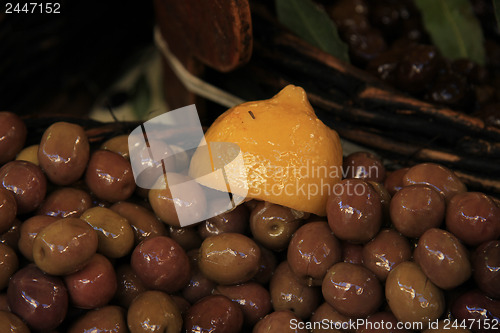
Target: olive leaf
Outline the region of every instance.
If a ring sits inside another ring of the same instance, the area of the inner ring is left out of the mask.
[[[280,22],[304,40],[330,54],[344,61],[349,62],[348,51],[347,45],[340,39],[336,26],[324,9],[315,4],[312,0],[275,0],[278,19]]]
[[[495,14],[495,16],[497,23],[498,29],[500,29],[500,0],[491,0],[493,1],[493,5]]]
[[[136,117],[140,120],[145,120],[149,112],[149,109],[151,105],[151,89],[148,82],[146,75],[142,73],[136,81],[132,90],[132,109]]]
[[[433,42],[443,55],[451,59],[462,58],[467,58],[480,64],[484,64],[485,60],[484,37],[479,21],[474,14],[472,6],[469,0],[415,0],[415,3],[421,12],[425,29],[430,35]]]

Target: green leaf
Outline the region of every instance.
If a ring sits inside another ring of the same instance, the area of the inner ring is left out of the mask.
[[[139,120],[145,120],[147,117],[151,103],[151,90],[145,74],[142,74],[137,80],[134,85],[132,92],[132,108],[134,113]]]
[[[334,23],[325,11],[310,0],[276,0],[276,5],[278,20],[284,25],[304,40],[330,54],[344,61],[349,62],[348,51],[348,47],[340,38]]]
[[[496,19],[498,27],[499,30],[500,28],[500,0],[491,0],[493,1],[493,5]]]
[[[415,0],[415,3],[421,12],[425,29],[430,35],[434,43],[444,56],[451,59],[462,58],[467,58],[480,64],[485,64],[485,54],[483,33],[479,22],[474,14],[472,6],[469,0]]]

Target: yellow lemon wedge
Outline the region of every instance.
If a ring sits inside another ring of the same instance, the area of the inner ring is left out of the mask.
[[[289,85],[272,98],[267,100],[247,102],[230,109],[217,118],[205,134],[206,145],[223,142],[234,143],[240,148],[244,163],[245,172],[231,172],[231,177],[240,177],[246,179],[235,179],[246,186],[248,190],[246,197],[283,205],[297,210],[325,216],[327,198],[334,185],[341,180],[342,150],[338,134],[317,118],[304,90],[300,87]],[[194,154],[190,164],[189,175],[199,181],[202,185],[220,190],[228,190],[204,178],[212,166],[199,162],[206,158],[207,150],[199,148]],[[234,152],[228,152],[227,165],[234,156]]]

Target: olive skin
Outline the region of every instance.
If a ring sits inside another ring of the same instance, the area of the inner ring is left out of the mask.
[[[408,322],[421,322],[425,324],[429,322],[437,319],[441,316],[445,309],[444,297],[443,292],[428,279],[416,263],[408,262],[399,263],[389,274],[386,281],[385,293],[387,301],[391,310],[399,321]]]
[[[498,287],[500,284],[500,270],[497,268],[500,267],[500,240],[486,242],[477,247],[472,257],[473,271],[474,280],[479,288],[488,296],[496,299],[500,299],[500,290]]]
[[[376,156],[368,152],[356,152],[352,153],[345,158],[343,162],[343,169],[347,174],[344,178],[356,178],[366,180],[368,181],[381,182],[385,179],[385,168],[381,160]]]
[[[26,325],[19,317],[12,313],[8,311],[0,310],[0,332],[21,333],[30,333],[29,329]]]
[[[117,289],[114,298],[117,304],[125,308],[129,308],[130,305],[136,296],[147,290],[144,284],[135,273],[129,264],[123,264],[116,268],[117,285]]]
[[[190,260],[191,270],[191,275],[189,283],[182,291],[182,296],[188,301],[193,304],[204,297],[211,295],[213,290],[217,285],[212,281],[207,278],[199,269],[198,263],[200,258],[199,257],[199,249],[194,249],[188,252],[188,256]]]
[[[185,328],[187,333],[206,332],[216,332],[225,333],[240,332],[243,324],[243,314],[238,305],[225,296],[219,295],[212,295],[202,299],[193,305],[186,314],[185,323]]]
[[[201,271],[206,277],[219,284],[228,285],[242,283],[248,281],[256,275],[259,269],[261,253],[260,249],[254,241],[243,235],[235,233],[224,233],[219,235],[210,237],[204,240],[200,249],[200,254],[199,267]]]
[[[43,134],[39,147],[38,154],[38,160],[41,167],[52,183],[59,185],[69,185],[80,179],[84,172],[88,161],[90,148],[87,136],[84,129],[78,125],[65,122],[58,122],[51,125]]]
[[[47,273],[54,275],[63,275],[72,273],[84,267],[97,251],[98,240],[97,233],[85,222],[77,218],[66,218],[53,222],[41,230],[34,239],[33,246],[33,257],[34,261],[38,267]]]
[[[191,272],[188,256],[178,243],[166,236],[158,236],[146,240],[139,244],[134,250],[131,257],[131,265],[134,271],[147,287],[164,291],[168,293],[172,293],[180,290],[188,284],[190,278]]]
[[[291,333],[305,333],[309,332],[304,328],[305,323],[292,312],[287,310],[279,310],[281,311],[276,311],[269,314],[259,321],[253,328],[252,333],[266,333],[270,332]]]
[[[437,286],[443,289],[451,289],[456,287],[468,280],[471,275],[471,264],[469,258],[469,252],[461,242],[452,234],[444,230],[433,228],[425,232],[420,238],[417,247],[414,252],[414,256],[415,262],[419,264],[422,270],[429,279]]]
[[[331,305],[325,302],[316,309],[311,317],[311,322],[320,322],[326,319],[329,323],[332,322],[336,322],[342,323],[346,322],[347,325],[350,319],[336,311]],[[311,329],[312,333],[326,333],[324,332],[333,333],[341,333],[342,331],[337,329],[334,327],[330,329],[315,328]]]
[[[155,332],[176,333],[181,332],[183,322],[180,310],[170,295],[160,291],[146,291],[137,296],[132,302],[127,313],[127,324],[131,333]]]
[[[88,312],[82,316],[72,325],[68,332],[69,333],[76,333],[97,331],[98,332],[127,333],[128,331],[125,314],[125,310],[123,308],[116,306],[106,306],[89,312]]]
[[[10,278],[17,270],[19,266],[19,261],[17,256],[14,250],[7,245],[0,243],[0,290],[3,290],[8,284]]]
[[[332,266],[328,271],[323,281],[322,288],[322,292],[325,299],[332,307],[345,316],[354,317],[364,317],[375,312],[381,306],[383,293],[380,283],[375,275],[365,267],[354,264],[341,262]]]
[[[497,328],[500,321],[500,301],[490,298],[478,290],[470,290],[459,296],[453,303],[451,307],[451,315],[459,321],[464,320],[472,324],[471,326],[473,332],[486,333],[497,331],[493,328]],[[489,327],[485,325],[487,322],[491,323]]]
[[[31,263],[14,274],[10,280],[7,292],[8,302],[12,312],[19,316],[32,328],[36,330],[50,330],[55,328],[62,322],[66,315],[68,307],[68,296],[67,291],[61,279],[57,277],[48,275],[43,272]]]
[[[0,187],[0,234],[1,234],[9,230],[12,226],[16,217],[17,211],[17,203],[13,193],[8,190],[4,188]]]
[[[21,253],[24,257],[30,261],[34,261],[33,256],[33,246],[34,240],[39,232],[44,228],[55,221],[60,219],[52,216],[40,215],[36,215],[26,220],[21,224],[19,232],[20,232],[20,237],[18,241],[18,248]]]
[[[310,286],[320,286],[327,271],[330,267],[341,259],[341,249],[340,244],[326,222],[311,222],[304,225],[297,230],[291,239],[287,254],[287,259],[291,269],[296,276]]]
[[[36,213],[42,215],[46,215],[63,218],[68,217],[80,217],[85,210],[92,208],[92,200],[90,194],[82,190],[68,187],[59,189],[49,194],[46,199]]]
[[[20,152],[26,140],[27,134],[27,130],[26,126],[20,117],[12,112],[2,111],[0,114],[0,165],[1,165],[14,159],[18,152]]]

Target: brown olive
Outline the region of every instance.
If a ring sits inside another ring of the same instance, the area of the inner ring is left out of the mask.
[[[137,296],[130,305],[127,315],[127,322],[130,333],[153,332],[177,333],[181,332],[183,320],[179,309],[172,297],[165,293],[160,291],[146,291]]]
[[[56,221],[60,219],[52,216],[40,215],[35,215],[22,223],[20,227],[20,237],[18,243],[18,249],[28,261],[33,261],[33,243],[35,238],[40,231],[47,226]]]
[[[385,281],[390,271],[397,265],[402,262],[410,260],[412,253],[411,247],[407,239],[395,230],[385,229],[380,232],[375,238],[368,243],[364,245],[363,252],[363,264],[375,274],[381,281]]]
[[[39,147],[38,143],[37,145],[33,145],[26,147],[20,151],[16,158],[16,160],[20,160],[30,162],[38,166],[39,166],[38,153]]]
[[[27,135],[27,130],[25,125],[19,116],[11,112],[2,111],[4,112],[0,112],[0,165],[13,160],[17,154],[23,148]]]
[[[216,285],[213,281],[209,280],[206,276],[202,274],[198,267],[199,257],[199,249],[193,249],[187,253],[190,261],[191,273],[190,280],[188,284],[182,291],[182,295],[185,299],[191,303],[195,303],[204,297],[211,295]]]
[[[114,268],[111,262],[105,257],[99,254],[95,254],[90,260],[86,266],[77,272],[65,276],[64,281],[69,293],[71,302],[75,307],[87,309],[91,309],[105,306],[113,297],[117,289],[117,280]]]
[[[29,329],[26,325],[19,317],[12,313],[7,311],[0,310],[0,332],[19,333],[30,333]]]
[[[109,258],[119,258],[125,256],[132,250],[134,243],[134,232],[127,219],[108,208],[100,207],[94,207],[85,211],[80,218],[89,224],[97,233],[99,241],[98,251]]]
[[[194,249],[196,249],[200,247],[202,243],[202,239],[199,234],[195,226],[185,227],[180,227],[168,226],[168,230],[171,238],[178,242],[184,250],[188,251]]]
[[[134,232],[135,245],[146,239],[158,236],[167,236],[167,231],[164,224],[149,210],[141,206],[128,202],[122,201],[117,203],[116,203],[110,207],[111,210],[126,218],[130,224]]]
[[[339,242],[326,222],[309,222],[298,229],[293,236],[288,247],[287,258],[291,270],[301,281],[310,286],[320,286],[327,271],[330,267],[341,259],[341,248]]]
[[[41,140],[38,152],[38,159],[40,165],[52,183],[59,185],[69,185],[80,179],[84,172],[89,158],[89,152],[90,148],[87,136],[84,129],[80,125],[64,122],[56,122],[49,127],[44,133]]]
[[[214,291],[214,294],[220,294],[226,296],[234,302],[240,305],[244,318],[244,322],[248,325],[252,326],[269,313],[272,309],[271,298],[269,293],[265,287],[253,282],[232,286],[217,286]]]
[[[391,196],[394,196],[400,189],[404,187],[403,180],[406,173],[409,169],[410,168],[401,168],[387,174],[386,178],[384,182],[384,186],[387,190]]]
[[[473,273],[474,279],[478,287],[488,296],[493,298],[500,299],[500,290],[498,287],[500,284],[500,240],[486,242],[477,247],[472,257]]]
[[[41,230],[34,239],[33,246],[33,259],[37,266],[44,271],[52,275],[63,275],[72,273],[84,267],[95,254],[98,246],[98,235],[87,223],[77,218],[66,218],[53,222]]]
[[[10,312],[10,308],[8,304],[8,300],[6,292],[2,292],[4,293],[0,293],[0,311],[6,311]]]
[[[374,314],[367,317],[365,322],[357,329],[356,333],[411,333],[407,329],[401,328],[397,329],[398,321],[392,313],[388,312],[379,312]]]
[[[169,225],[178,227],[182,225],[186,225],[201,221],[206,212],[207,204],[207,200],[201,185],[193,181],[190,177],[176,173],[167,172],[165,177],[159,177],[153,189],[149,190],[149,201],[154,212],[162,221]],[[177,191],[175,194],[179,196],[173,199],[170,187],[179,184],[183,185],[182,191]],[[179,214],[182,218],[182,221],[179,220]],[[168,179],[168,186],[165,180]]]
[[[133,270],[129,264],[123,264],[116,269],[117,285],[117,290],[115,294],[115,299],[119,305],[123,307],[128,308],[135,297],[143,292],[147,290],[143,283],[136,274]]]
[[[292,312],[287,310],[282,310],[273,312],[267,315],[256,324],[253,329],[252,333],[267,333],[271,332],[290,333],[307,333],[308,331],[305,327],[305,323]]]
[[[191,303],[189,302],[184,298],[180,296],[176,295],[171,295],[172,298],[175,303],[178,307],[180,311],[183,318],[191,306]]]
[[[62,218],[67,217],[80,217],[85,210],[92,208],[92,200],[89,194],[82,190],[74,188],[63,188],[53,192],[48,195],[36,214],[43,215],[48,215]]]
[[[385,168],[381,160],[376,156],[371,153],[367,152],[356,152],[349,155],[344,159],[343,164],[343,173],[345,174],[344,178],[355,178],[362,179],[368,181],[382,182],[385,178]]]
[[[17,205],[16,200],[12,192],[4,188],[0,187],[0,234],[1,234],[9,230],[12,226],[16,217],[17,211]]]
[[[455,194],[465,192],[466,188],[462,181],[457,177],[453,171],[443,166],[432,163],[423,163],[411,167],[405,174],[403,181],[404,186],[407,186],[417,184],[424,184],[432,186],[445,197],[445,201],[449,201]]]
[[[4,244],[0,243],[0,291],[7,287],[10,277],[18,270],[19,262],[17,256],[14,250],[8,246]]]
[[[363,264],[363,245],[359,244],[354,244],[346,241],[342,241],[341,244],[341,248],[342,256],[341,261],[348,263],[357,264]]]
[[[226,232],[237,233],[244,233],[248,225],[249,212],[245,205],[240,205],[230,211],[220,214],[205,221],[198,226],[198,231],[200,235],[203,239]]]
[[[15,219],[13,224],[11,228],[6,232],[0,235],[0,243],[6,244],[7,245],[13,249],[16,250],[18,249],[18,244],[20,237],[20,232],[21,222],[17,219]]]
[[[185,328],[187,333],[208,332],[216,332],[225,333],[240,332],[243,324],[243,314],[238,305],[223,295],[212,295],[204,298],[193,305],[187,312],[185,320]]]
[[[344,315],[351,317],[364,317],[375,312],[380,306],[382,302],[383,292],[380,283],[375,275],[366,268],[360,265],[339,262],[331,267],[328,271],[323,281],[322,290],[325,300],[339,312]]]
[[[452,234],[444,230],[434,228],[426,231],[420,238],[417,247],[414,252],[414,258],[416,263],[418,263],[425,275],[437,286],[443,289],[450,289],[458,286],[468,280],[471,275],[471,264],[469,260],[469,253],[462,243]]]
[[[337,311],[329,304],[325,302],[318,307],[314,312],[311,318],[311,322],[313,323],[312,333],[341,333],[345,331],[351,331],[347,329],[349,326],[349,318],[341,314]],[[318,325],[323,322],[324,324],[326,320],[327,325]]]
[[[252,234],[257,241],[269,249],[276,251],[280,251],[286,249],[293,234],[300,226],[302,216],[297,212],[289,208],[267,202],[259,202],[252,211],[250,217],[250,226]]]
[[[397,192],[391,200],[390,209],[391,220],[396,229],[405,236],[414,238],[419,237],[428,229],[439,227],[443,223],[445,212],[445,202],[443,197],[434,189],[431,186],[420,184],[405,187]]]
[[[476,246],[484,242],[497,239],[500,235],[500,208],[493,202],[491,198],[482,193],[476,192],[459,193],[450,200],[447,208],[446,217],[446,226],[448,230],[461,240],[468,245]]]
[[[139,244],[134,250],[131,257],[131,266],[137,275],[147,287],[164,291],[170,293],[178,291],[185,287],[188,283],[190,278],[190,266],[188,257],[186,253],[177,242],[170,238],[165,236],[158,236],[146,240]]]
[[[129,159],[129,154],[128,135],[119,135],[107,140],[101,145],[100,149],[107,150],[117,153],[123,157],[127,159]]]
[[[277,265],[277,261],[276,257],[272,251],[264,247],[259,246],[261,253],[261,257],[259,265],[259,269],[257,273],[254,277],[253,280],[261,284],[267,284],[270,280],[272,276]]]
[[[100,199],[111,202],[117,202],[129,198],[135,190],[136,186],[130,162],[118,154],[107,150],[98,150],[91,155],[85,176],[85,180],[87,185],[94,194]]]
[[[369,183],[376,191],[378,193],[381,200],[382,210],[382,218],[385,226],[386,225],[390,225],[390,206],[391,196],[383,184],[378,182],[369,181]]]
[[[451,315],[457,319],[458,323],[466,322],[473,332],[482,333],[488,333],[498,331],[497,327],[500,320],[500,300],[493,299],[476,289],[466,291],[453,301],[451,308]],[[490,323],[489,327],[485,325],[488,321]]]
[[[223,285],[242,283],[248,281],[256,275],[259,269],[261,253],[260,249],[254,241],[244,235],[233,233],[224,233],[219,235],[210,237],[204,240],[200,249],[200,254],[199,267],[202,273],[208,278],[219,284],[225,284]]]
[[[72,325],[68,332],[69,333],[96,332],[128,333],[127,323],[126,322],[125,311],[123,308],[116,306],[106,306],[88,312],[82,316]]]
[[[441,316],[445,309],[443,292],[435,285],[430,281],[416,263],[408,262],[399,263],[389,274],[386,281],[385,293],[388,304],[392,312],[399,321],[408,322],[421,322],[426,324],[437,319]]]
[[[320,289],[316,287],[309,287],[301,283],[299,279],[292,272],[287,261],[284,261],[279,264],[271,279],[269,287],[274,311],[285,310],[292,310],[299,318],[304,319],[309,318],[320,303],[321,297]]]
[[[368,183],[359,179],[346,179],[335,185],[327,201],[327,212],[328,222],[336,237],[343,240],[358,243],[363,243],[368,241],[374,237],[378,232],[382,223],[382,209],[381,198],[375,189]]]
[[[33,330],[49,331],[55,328],[62,322],[66,315],[68,308],[68,298],[67,291],[61,279],[44,273],[34,265],[31,264],[19,270],[11,277],[7,292],[9,305],[13,313],[14,313],[26,322]]]
[[[41,169],[37,166],[29,162],[23,161],[12,161],[0,168],[0,186],[12,192],[13,193],[17,203],[17,214],[23,214],[31,212],[37,208],[42,202],[45,196],[47,187],[47,180]]]

